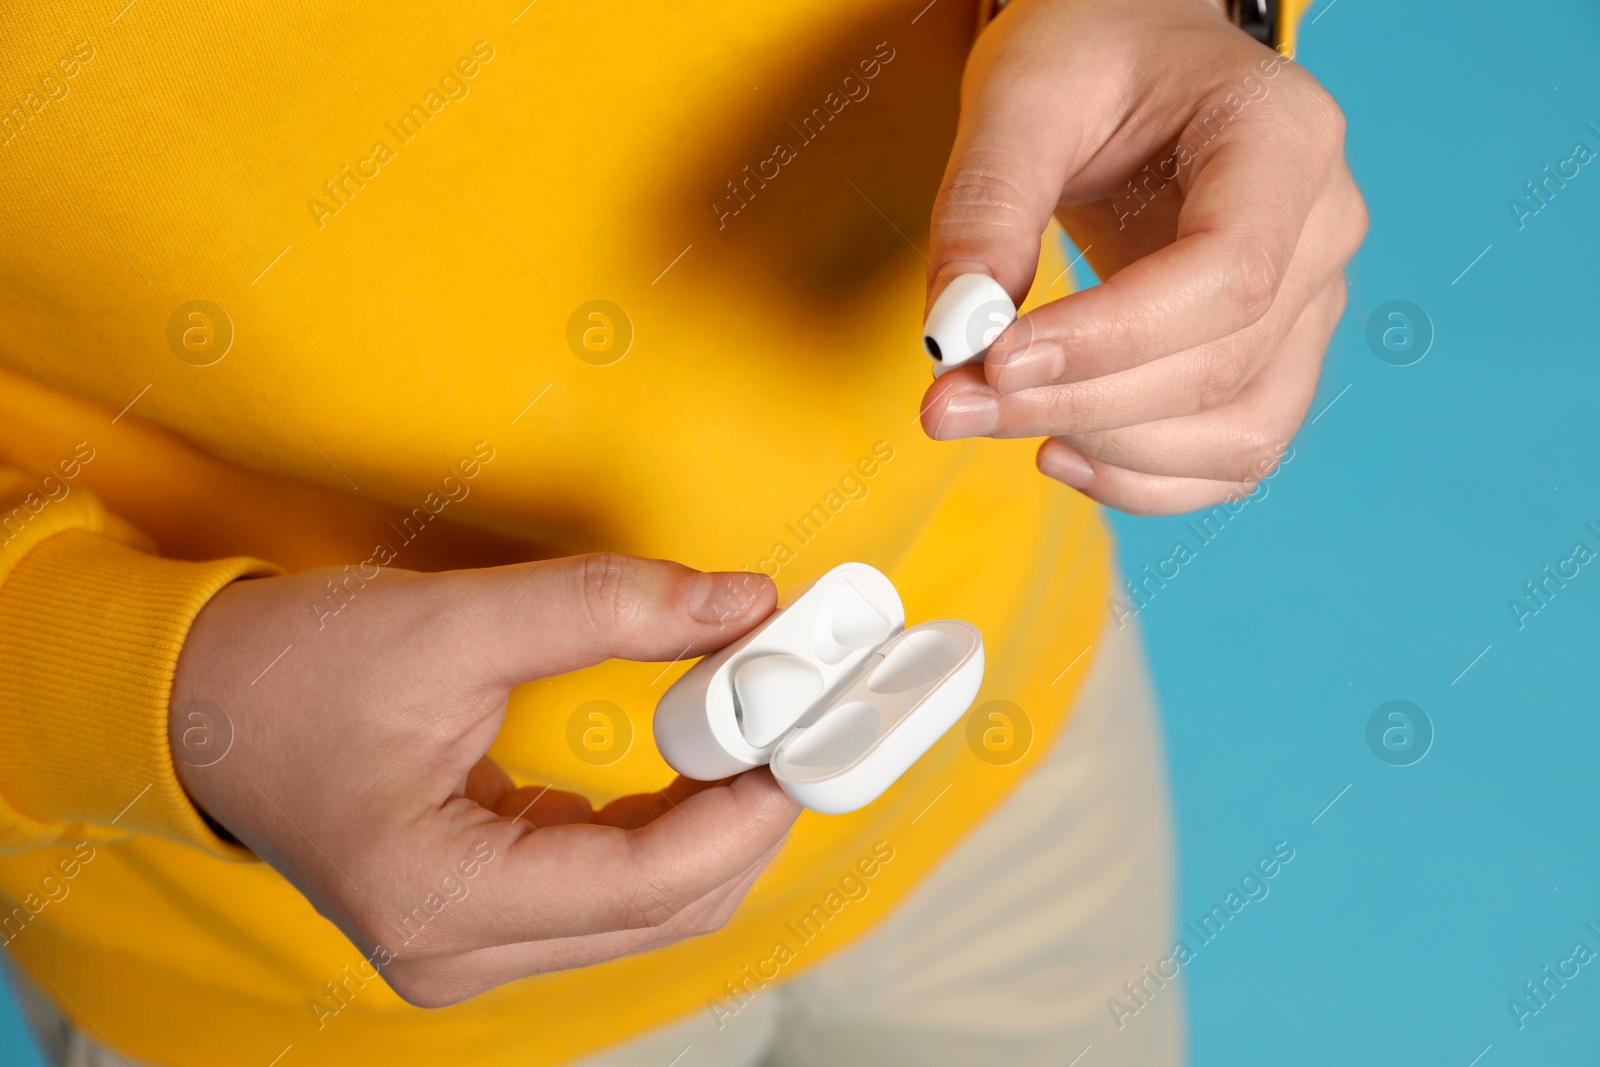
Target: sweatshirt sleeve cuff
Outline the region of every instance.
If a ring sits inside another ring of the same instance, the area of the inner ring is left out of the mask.
[[[233,580],[279,573],[273,566],[247,557],[192,564],[152,556],[85,529],[69,529],[41,539],[17,560],[0,585],[0,804],[9,808],[10,848],[62,838],[102,838],[134,831],[185,843],[221,859],[253,859],[249,850],[218,835],[185,793],[177,777],[168,743],[168,703],[179,654],[195,617],[211,597]]]

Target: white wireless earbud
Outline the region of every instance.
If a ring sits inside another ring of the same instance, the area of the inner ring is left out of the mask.
[[[935,377],[964,364],[980,358],[999,335],[1017,316],[1017,310],[1006,291],[990,276],[978,272],[956,276],[935,301],[924,324],[923,345],[933,362]]]
[[[791,655],[770,654],[754,657],[737,668],[733,683],[742,734],[753,747],[764,748],[790,729],[822,694],[823,678],[817,668],[807,661]]]

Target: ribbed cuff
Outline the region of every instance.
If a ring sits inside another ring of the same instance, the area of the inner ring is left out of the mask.
[[[168,741],[168,703],[177,660],[190,626],[205,603],[230,581],[278,573],[271,565],[246,557],[194,564],[145,554],[85,529],[70,529],[44,538],[26,552],[0,583],[0,781],[13,848],[29,838],[100,837],[119,832],[145,833],[189,844],[221,859],[250,860],[252,853],[216,834],[188,797],[176,776]]]

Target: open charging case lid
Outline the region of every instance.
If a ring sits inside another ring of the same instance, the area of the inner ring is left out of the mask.
[[[768,764],[780,785],[805,808],[827,813],[851,812],[877,798],[965,713],[978,692],[985,663],[979,630],[964,621],[942,620],[906,628],[904,607],[890,579],[866,563],[846,563],[824,574],[785,608],[741,639],[700,661],[672,685],[657,705],[653,729],[659,751],[677,772],[693,779],[715,780]]]

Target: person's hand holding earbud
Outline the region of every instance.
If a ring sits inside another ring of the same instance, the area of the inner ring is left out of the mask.
[[[1105,282],[1039,307],[1000,334],[985,358],[941,376],[923,398],[923,426],[933,438],[1047,437],[1037,456],[1040,470],[1108,505],[1136,513],[1179,513],[1247,492],[1271,470],[1308,411],[1325,347],[1347,298],[1342,269],[1366,233],[1366,211],[1343,157],[1343,115],[1307,72],[1236,30],[1210,0],[1013,0],[981,34],[966,66],[959,131],[932,217],[928,303],[960,274],[988,273],[1019,303],[1033,281],[1041,234],[1054,213]]]
[[[203,608],[184,646],[172,692],[169,738],[185,789],[213,820],[278,870],[369,957],[400,996],[421,1007],[449,1004],[515,978],[638,952],[721,927],[784,838],[799,810],[763,768],[719,785],[678,780],[657,794],[625,797],[596,812],[583,796],[515,783],[484,754],[499,731],[510,687],[615,658],[662,661],[703,655],[740,637],[771,612],[777,596],[770,580],[747,573],[702,574],[672,563],[612,556],[585,556],[509,567],[428,575],[388,570],[359,588],[343,573],[319,571],[233,583]],[[204,703],[221,707],[232,726],[231,747],[194,759],[196,723],[218,715]],[[329,577],[353,596],[335,618],[317,617]]]

